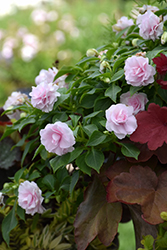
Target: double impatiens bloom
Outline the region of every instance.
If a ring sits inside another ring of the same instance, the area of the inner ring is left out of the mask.
[[[26,213],[29,214],[33,215],[36,213],[43,213],[45,209],[44,208],[41,204],[42,204],[44,198],[42,196],[42,192],[39,188],[35,182],[24,181],[24,182],[20,184],[18,191],[18,202],[19,206],[25,209]]]
[[[34,107],[43,111],[44,112],[48,113],[52,110],[55,103],[60,95],[60,94],[57,90],[60,88],[64,87],[68,87],[67,86],[65,82],[66,75],[60,77],[54,81],[54,79],[58,71],[54,66],[52,69],[50,68],[47,70],[41,70],[39,75],[35,78],[35,81],[37,85],[36,87],[32,87],[32,92],[30,93],[31,99],[31,103],[33,106]]]

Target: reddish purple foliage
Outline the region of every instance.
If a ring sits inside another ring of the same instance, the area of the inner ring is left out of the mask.
[[[147,143],[148,148],[151,150],[155,150],[163,145],[164,142],[167,143],[167,107],[159,107],[161,106],[154,104],[156,103],[151,103],[149,106],[147,111],[145,111],[138,113],[136,117],[138,126],[135,132],[130,136],[130,140],[136,142],[138,142],[142,144]]]
[[[160,53],[160,57],[156,57],[152,59],[153,61],[156,65],[156,69],[159,74],[162,75],[166,74],[167,70],[167,58],[164,54]]]

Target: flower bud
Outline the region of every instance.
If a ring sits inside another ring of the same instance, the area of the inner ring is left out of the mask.
[[[167,41],[167,31],[166,31],[162,34],[161,39],[161,44],[163,44],[164,45]]]
[[[136,47],[138,46],[137,41],[140,39],[136,38],[132,40],[132,44],[135,48]]]
[[[10,184],[8,183],[4,183],[3,188],[3,189],[7,190],[12,188]]]
[[[118,47],[118,43],[114,42],[112,44],[114,48],[117,48]]]
[[[21,113],[20,114],[20,118],[25,118],[27,114],[25,113],[27,112],[23,112]]]
[[[100,65],[100,72],[102,73],[104,69],[108,68],[111,69],[109,63],[107,61],[103,61]]]
[[[161,212],[160,215],[160,217],[165,221],[167,221],[167,212],[163,211],[165,212]]]
[[[98,57],[99,54],[97,50],[92,48],[93,49],[88,49],[86,53],[87,57]]]
[[[111,78],[105,77],[104,76],[102,80],[106,83],[110,83],[111,80],[109,79]]]

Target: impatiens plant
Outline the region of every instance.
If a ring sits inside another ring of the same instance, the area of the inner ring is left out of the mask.
[[[167,32],[167,8],[145,5],[135,9],[136,21],[133,14],[133,20],[123,17],[113,28],[114,41],[97,49],[93,48],[88,50],[79,62],[74,66],[69,67],[65,66],[58,70],[54,67],[48,66],[48,70],[42,68],[35,80],[36,86],[33,86],[29,96],[16,92],[9,97],[4,106],[4,111],[1,117],[1,125],[3,129],[2,142],[7,138],[13,139],[15,143],[10,150],[18,148],[22,156],[21,160],[11,167],[15,169],[14,175],[10,176],[10,181],[4,183],[1,193],[7,197],[2,204],[3,215],[2,228],[3,244],[10,246],[10,236],[18,226],[22,225],[26,227],[28,222],[32,220],[32,226],[28,226],[31,237],[35,230],[43,234],[43,228],[47,225],[51,233],[55,231],[63,216],[65,223],[59,242],[69,249],[83,250],[88,249],[118,249],[118,224],[132,220],[134,225],[136,240],[136,249],[157,249],[162,250],[167,248],[167,228],[166,224],[167,204],[167,110],[167,49],[166,45],[167,39],[162,43],[161,37]],[[54,246],[53,237],[48,237],[48,245]],[[60,249],[57,245],[57,234],[52,233],[55,237],[55,249]],[[45,237],[41,243],[41,249],[45,249]],[[65,212],[68,206],[70,212],[67,217]],[[56,215],[61,207],[61,216]]]

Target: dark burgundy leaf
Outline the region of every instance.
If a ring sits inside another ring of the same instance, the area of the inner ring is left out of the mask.
[[[130,140],[136,142],[138,142],[142,144],[147,143],[148,148],[151,150],[155,150],[163,145],[164,142],[167,143],[167,107],[159,107],[161,106],[154,104],[156,103],[151,103],[149,106],[147,111],[140,112],[136,115],[137,121],[138,126],[135,132],[130,136]]]
[[[107,190],[107,198],[108,202],[114,202],[119,201],[123,203],[130,204],[137,204],[141,205],[141,209],[143,214],[142,216],[145,221],[151,224],[155,225],[163,222],[160,216],[160,212],[167,211],[167,171],[163,172],[158,178],[155,174],[149,167],[136,166],[132,166],[129,173],[122,173],[114,178],[108,185]]]
[[[110,245],[114,238],[117,233],[118,223],[120,222],[122,214],[122,206],[119,202],[115,203],[107,203],[106,196],[106,192],[104,187],[97,177],[96,177],[91,186],[87,190],[85,199],[79,207],[74,224],[75,230],[75,239],[77,246],[77,250],[85,250],[91,241],[97,236],[103,244],[107,246]]]

